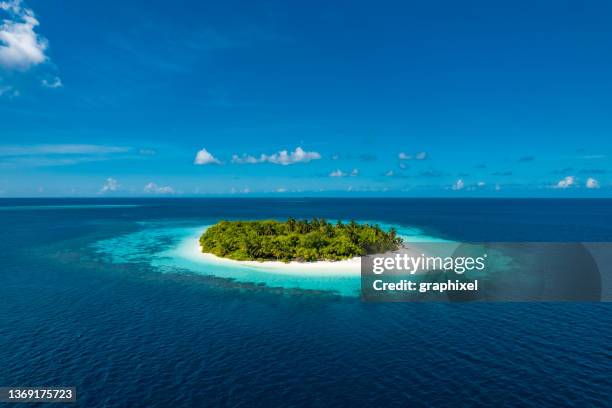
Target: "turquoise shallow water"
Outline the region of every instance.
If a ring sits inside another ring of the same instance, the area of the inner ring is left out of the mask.
[[[229,279],[245,283],[262,284],[268,287],[279,287],[289,289],[300,289],[322,291],[330,291],[343,296],[358,296],[360,291],[360,277],[358,267],[353,275],[339,274],[332,271],[325,271],[323,266],[320,270],[297,273],[289,268],[273,269],[262,266],[253,267],[248,265],[222,264],[202,258],[197,252],[198,238],[208,226],[174,226],[170,223],[165,226],[155,223],[141,223],[142,229],[138,231],[96,242],[92,246],[99,255],[115,263],[146,263],[158,271],[168,273],[186,272]],[[419,228],[373,221],[361,221],[379,225],[387,231],[393,226],[405,242],[444,242],[444,239],[426,234]]]

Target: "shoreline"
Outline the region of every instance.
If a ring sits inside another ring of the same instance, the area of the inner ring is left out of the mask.
[[[357,277],[361,276],[361,257],[356,257],[345,260],[337,261],[326,261],[304,262],[292,261],[288,263],[280,261],[241,261],[220,257],[211,253],[204,253],[200,244],[198,236],[190,246],[192,247],[190,251],[195,260],[218,265],[228,266],[245,267],[264,272],[289,275],[297,275],[307,277],[321,276],[334,277]],[[404,246],[397,253],[407,253],[413,256],[417,256],[423,252],[418,246],[411,245],[411,248]]]
[[[199,237],[194,240],[192,252],[198,260],[221,265],[231,266],[248,267],[266,272],[277,273],[302,275],[303,276],[314,276],[318,275],[327,276],[360,276],[361,272],[361,257],[356,257],[340,261],[326,261],[304,262],[292,261],[288,263],[280,261],[242,261],[223,258],[210,253],[204,253],[199,242]]]

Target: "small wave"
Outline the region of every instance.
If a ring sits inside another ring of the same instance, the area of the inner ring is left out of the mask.
[[[0,211],[23,211],[27,210],[31,211],[36,210],[53,210],[74,209],[78,209],[119,208],[124,208],[139,207],[142,205],[136,204],[102,204],[96,205],[92,204],[90,205],[34,205],[12,206],[0,206]]]

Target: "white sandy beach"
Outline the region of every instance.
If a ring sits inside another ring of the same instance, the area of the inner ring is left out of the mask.
[[[192,259],[205,262],[219,265],[248,267],[257,269],[264,272],[287,274],[306,276],[315,276],[319,275],[330,276],[360,276],[361,272],[361,257],[356,257],[340,261],[328,261],[300,262],[294,261],[287,263],[279,261],[239,261],[220,257],[210,253],[203,253],[199,241],[199,237],[192,241],[190,245],[190,254]],[[403,247],[397,252],[402,253],[406,253],[412,256],[417,257],[424,252],[422,247],[411,245],[411,248]],[[443,248],[448,250],[448,246]]]
[[[194,258],[210,263],[230,266],[232,265],[245,267],[256,268],[266,272],[287,274],[306,275],[347,276],[360,276],[360,257],[357,257],[341,261],[291,262],[287,263],[279,261],[266,261],[262,262],[256,261],[240,261],[219,257],[210,253],[203,253],[199,241],[198,239],[194,239],[191,252]]]

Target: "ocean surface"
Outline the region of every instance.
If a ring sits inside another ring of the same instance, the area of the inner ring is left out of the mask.
[[[192,258],[188,246],[206,226],[223,219],[299,218],[310,217],[375,222],[384,227],[395,226],[402,236],[415,241],[586,242],[612,242],[612,200],[388,199],[4,199],[0,200],[0,386],[77,386],[77,407],[153,407],[220,406],[228,407],[407,406],[612,406],[612,303],[362,303],[356,295],[359,282],[347,277],[306,278],[210,264]]]

